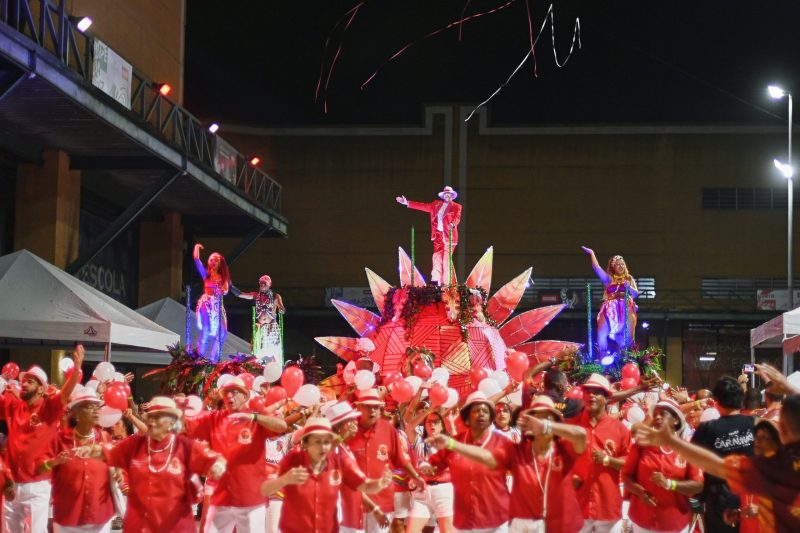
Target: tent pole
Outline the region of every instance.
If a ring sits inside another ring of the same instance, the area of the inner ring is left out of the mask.
[[[104,350],[103,359],[104,362],[110,362],[111,343],[109,341],[105,346]]]

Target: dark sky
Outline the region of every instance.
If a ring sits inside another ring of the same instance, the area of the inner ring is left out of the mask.
[[[504,5],[508,0],[366,0],[346,32],[331,29],[358,0],[249,0],[229,1],[188,0],[187,6],[185,106],[200,118],[264,126],[300,124],[360,123],[419,123],[423,103],[478,103],[490,95],[512,72],[531,45],[525,0],[513,0],[506,9],[463,23],[461,41],[456,28],[418,42],[389,65],[386,60],[405,45],[462,17]],[[494,123],[676,123],[741,122],[778,123],[786,114],[786,104],[767,99],[765,86],[777,81],[800,94],[800,3],[796,0],[706,0],[653,2],[645,0],[572,0],[555,3],[556,48],[562,61],[569,49],[576,17],[580,17],[582,46],[562,69],[555,66],[549,20],[536,48],[539,76],[534,78],[530,61],[490,104]],[[341,52],[328,88],[328,114],[313,98],[321,67],[326,72],[340,44]],[[540,27],[550,2],[528,0],[535,35]],[[362,91],[359,86],[380,66],[378,76]],[[330,33],[332,38],[327,50],[324,43]]]

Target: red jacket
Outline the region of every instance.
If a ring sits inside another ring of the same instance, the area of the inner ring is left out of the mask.
[[[460,220],[462,205],[451,201],[443,216],[443,227],[444,233],[443,240],[447,240],[446,238],[449,234],[449,228],[451,224],[453,225],[452,238],[452,242],[454,245],[458,243],[458,225]],[[437,219],[439,210],[445,202],[441,200],[436,200],[430,203],[425,203],[413,201],[408,201],[408,207],[412,209],[428,212],[430,214],[431,232],[431,241],[436,240],[437,231]]]

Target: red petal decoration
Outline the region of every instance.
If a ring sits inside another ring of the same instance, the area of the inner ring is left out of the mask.
[[[412,263],[410,258],[402,248],[403,247],[398,247],[399,265],[399,271],[401,287],[411,285],[411,279]],[[424,287],[426,284],[425,280],[415,265],[414,268],[414,275],[413,286],[418,287]]]
[[[500,334],[508,347],[513,347],[529,339],[538,333],[567,306],[564,304],[558,304],[534,309],[521,314],[513,318],[500,328]]]
[[[392,286],[375,273],[368,268],[365,269],[373,298],[380,312],[383,313],[385,296]]]
[[[326,337],[316,337],[315,340],[320,344],[337,355],[342,359],[348,362],[359,354],[359,338],[328,336]]]
[[[477,288],[483,288],[488,295],[491,286],[493,254],[493,247],[489,247],[481,258],[476,264],[469,275],[466,284],[468,287]]]
[[[578,343],[563,341],[555,341],[545,340],[543,341],[536,341],[520,344],[513,348],[516,350],[522,352],[528,355],[536,357],[537,361],[541,362],[546,359],[555,356],[564,351],[570,352],[578,350],[582,345]]]
[[[359,335],[363,337],[376,329],[380,320],[379,316],[367,310],[352,304],[343,301],[332,299],[331,302]]]
[[[528,284],[532,268],[528,269],[505,285],[490,298],[487,304],[487,311],[489,315],[498,325],[504,321],[513,313],[520,301]]]

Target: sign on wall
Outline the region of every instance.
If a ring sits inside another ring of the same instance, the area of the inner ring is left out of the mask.
[[[236,180],[237,166],[237,152],[235,148],[221,138],[217,136],[214,143],[214,169],[218,174],[232,182]]]
[[[92,84],[130,110],[131,105],[132,66],[99,39],[94,39],[94,50],[92,76]]]
[[[325,289],[325,305],[332,308],[331,299],[341,300],[360,307],[371,308],[375,308],[376,306],[369,287],[329,287]]]
[[[757,291],[756,300],[757,309],[767,311],[789,310],[789,293],[787,289],[763,289]],[[796,306],[800,303],[800,290],[794,290],[794,302]]]

